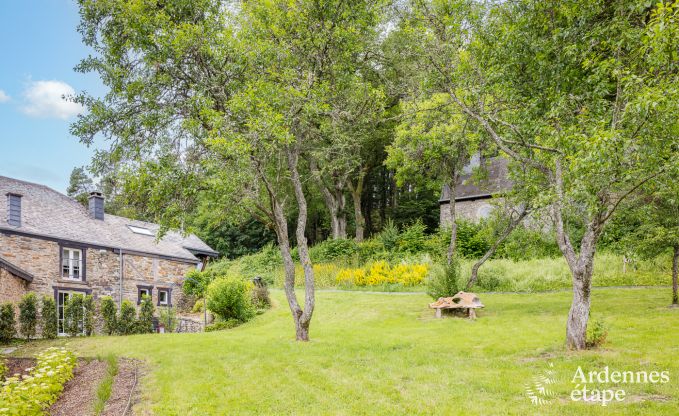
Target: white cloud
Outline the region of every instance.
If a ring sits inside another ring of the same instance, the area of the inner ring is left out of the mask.
[[[75,91],[71,86],[66,83],[59,81],[31,81],[23,94],[26,104],[21,109],[25,114],[36,117],[41,117],[67,119],[79,114],[83,109],[81,105],[67,100],[64,96],[74,95]]]
[[[0,89],[0,103],[2,103],[6,102],[10,100],[10,96]]]

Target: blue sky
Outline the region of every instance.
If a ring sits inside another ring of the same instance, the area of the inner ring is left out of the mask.
[[[99,95],[105,92],[96,75],[76,73],[72,68],[91,51],[83,45],[77,30],[79,18],[77,4],[72,0],[23,0],[19,1],[0,1],[0,147],[0,175],[41,183],[65,192],[71,170],[76,166],[88,165],[93,151],[82,144],[73,136],[69,134],[69,126],[81,109],[73,103],[64,102],[60,97],[64,93],[84,90]]]

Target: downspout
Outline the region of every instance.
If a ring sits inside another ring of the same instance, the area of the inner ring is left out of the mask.
[[[123,283],[124,265],[124,261],[123,252],[122,248],[119,248],[119,311],[120,311],[122,307],[123,297]]]

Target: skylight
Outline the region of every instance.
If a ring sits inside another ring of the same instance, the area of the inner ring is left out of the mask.
[[[154,233],[150,230],[146,228],[129,225],[128,224],[128,228],[134,233],[148,236],[154,236]]]

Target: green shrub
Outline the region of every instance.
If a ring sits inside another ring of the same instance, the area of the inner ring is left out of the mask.
[[[350,258],[359,251],[359,246],[354,240],[342,239],[328,239],[316,245],[308,251],[313,262],[330,262],[337,259],[345,259]]]
[[[38,300],[36,294],[31,292],[23,296],[19,304],[19,321],[21,334],[28,340],[29,340],[36,335],[36,331],[38,316]]]
[[[388,219],[383,229],[378,236],[378,237],[381,242],[384,249],[388,251],[394,250],[398,247],[399,241],[399,231],[392,220]]]
[[[120,312],[120,316],[118,322],[117,334],[121,335],[126,335],[135,334],[137,327],[137,312],[135,306],[128,300],[124,300],[121,306]]]
[[[596,348],[602,345],[606,341],[608,334],[608,329],[604,322],[597,319],[590,323],[587,328],[586,341],[586,348]]]
[[[465,258],[480,258],[486,253],[493,241],[493,238],[486,239],[484,235],[484,226],[488,223],[475,223],[463,220],[457,220],[457,245],[458,255]],[[448,241],[450,237],[450,230],[447,231]]]
[[[50,348],[40,353],[36,358],[36,365],[27,377],[9,377],[2,386],[2,394],[0,394],[0,409],[9,409],[10,413],[4,412],[8,414],[22,416],[43,415],[48,408],[59,398],[65,383],[73,377],[73,370],[76,364],[76,358],[72,353],[62,348]]]
[[[68,335],[73,337],[84,334],[84,296],[80,294],[72,294],[68,299],[64,307],[64,327],[65,331]]]
[[[408,227],[399,235],[398,242],[398,250],[402,252],[412,254],[424,252],[426,239],[425,233],[426,227],[419,218],[418,220]]]
[[[250,283],[241,279],[233,278],[219,278],[210,284],[207,291],[207,308],[223,320],[235,319],[244,322],[250,319],[255,313],[250,292]]]
[[[153,318],[155,310],[151,297],[144,295],[142,298],[140,305],[140,309],[138,323],[138,333],[152,333],[154,329],[153,326]]]
[[[83,300],[84,316],[84,331],[86,336],[91,336],[94,332],[94,321],[95,307],[94,300],[92,295],[86,295]]]
[[[15,324],[15,314],[14,305],[11,303],[5,303],[0,306],[0,342],[5,343],[11,342],[16,333]]]
[[[4,360],[0,360],[0,380],[4,378],[8,370],[8,368]]]
[[[55,339],[58,335],[58,322],[56,302],[52,297],[45,296],[42,298],[41,317],[42,337],[46,339]]]
[[[191,310],[192,313],[200,313],[204,312],[204,308],[205,302],[203,298],[199,299],[197,299],[193,306]]]
[[[229,319],[229,320],[217,322],[206,326],[205,328],[205,332],[210,332],[234,328],[242,324],[242,322],[236,319]]]
[[[171,333],[175,331],[177,323],[176,310],[172,307],[163,307],[165,308],[160,308],[159,313],[159,322],[163,324],[166,332]]]
[[[104,332],[108,335],[112,335],[117,333],[118,329],[117,308],[113,299],[109,296],[101,298],[100,309],[102,318],[104,326]]]
[[[203,297],[206,289],[210,282],[214,279],[213,275],[215,271],[214,269],[209,269],[208,271],[202,272],[194,269],[188,272],[184,281],[182,288],[183,293],[190,296]]]
[[[447,263],[442,266],[437,267],[432,272],[427,280],[427,294],[434,299],[453,296],[460,290],[459,277],[460,279],[460,266],[458,260],[454,258],[452,264],[448,265]]]

